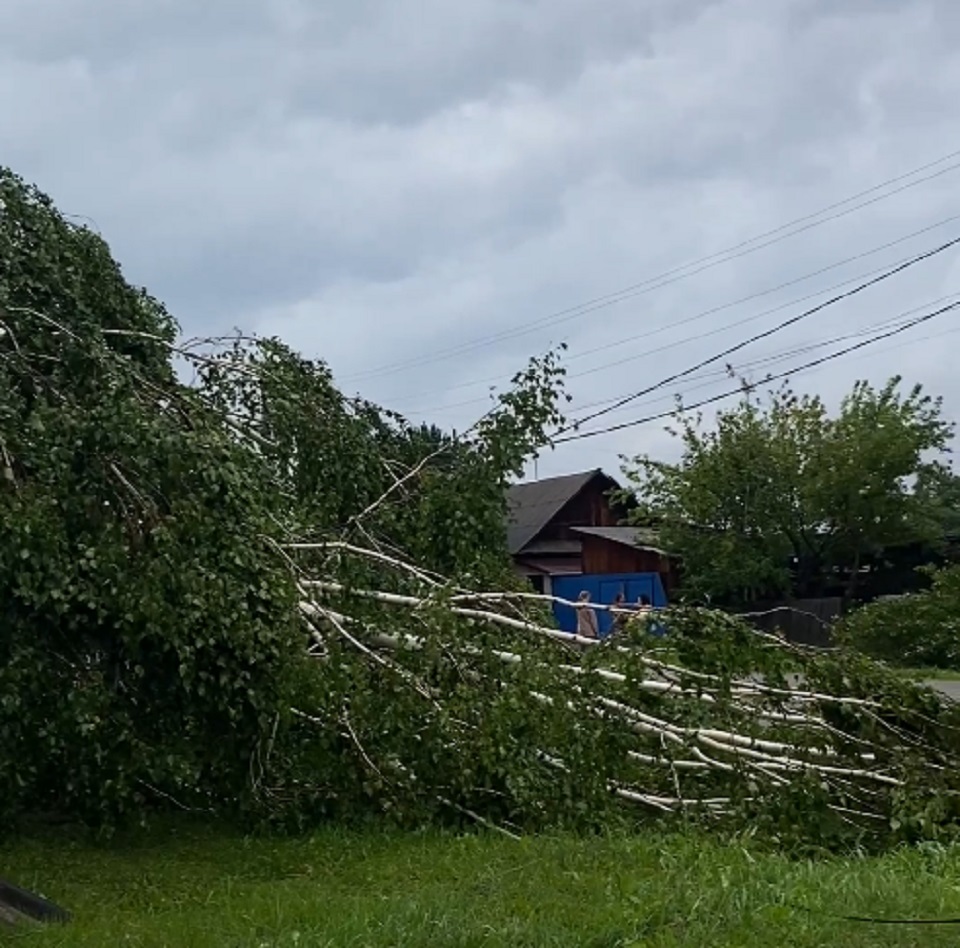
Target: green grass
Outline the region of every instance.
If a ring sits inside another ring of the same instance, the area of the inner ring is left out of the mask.
[[[72,924],[0,936],[0,946],[198,946],[511,946],[611,947],[616,946],[861,946],[956,945],[960,939],[960,927],[879,926],[837,921],[827,913],[893,916],[960,916],[960,851],[904,851],[877,859],[801,862],[691,835],[580,839],[539,837],[516,843],[500,837],[326,832],[304,839],[247,839],[218,830],[179,829],[101,848],[77,841],[27,841],[8,843],[0,851],[0,875],[45,893],[75,913]]]

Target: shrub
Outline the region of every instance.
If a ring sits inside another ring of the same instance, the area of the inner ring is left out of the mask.
[[[928,590],[894,599],[876,601],[851,614],[838,624],[836,631],[839,641],[868,655],[902,667],[921,667],[960,669],[960,566],[952,566],[939,570],[930,570],[933,585]]]

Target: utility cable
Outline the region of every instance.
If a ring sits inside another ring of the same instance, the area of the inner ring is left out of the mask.
[[[828,355],[766,378],[764,384],[780,379],[785,379],[797,373],[831,361],[852,352],[899,334],[939,316],[960,307],[960,300],[936,310],[905,324]],[[676,409],[589,431],[551,439],[555,445],[593,437],[633,427],[660,419],[672,417],[676,414]],[[735,388],[683,407],[684,411],[702,407],[741,393],[745,390],[742,384]],[[563,431],[570,430],[564,427]]]
[[[700,320],[708,316],[772,294],[891,248],[934,230],[960,220],[960,215],[953,215],[924,228],[779,284],[734,300],[723,303],[689,316],[667,322],[626,337],[588,349],[567,354],[563,361],[568,364],[588,356],[656,335]],[[750,318],[759,318],[808,300],[881,272],[892,264],[888,264],[865,272],[779,305]],[[463,388],[504,381],[502,375],[458,383],[439,391],[435,389],[402,398],[401,403],[408,398],[422,400]],[[626,359],[608,363],[566,377],[573,378],[624,363]],[[645,352],[637,355],[637,359],[650,353]],[[484,399],[479,398],[470,403],[478,403]],[[745,320],[729,325],[739,325]],[[895,262],[904,262],[908,257]]]
[[[940,254],[960,243],[959,236],[931,250],[926,251],[849,290],[835,296],[760,333],[754,335],[654,384],[623,398],[611,406],[578,419],[558,432],[560,434],[600,417],[670,383],[686,376],[714,362],[718,361],[751,344],[785,329],[829,307],[849,298],[897,275],[909,268]]]
[[[856,204],[860,199],[959,156],[959,150],[938,159],[806,215],[720,251],[697,259],[617,291],[537,319],[520,328],[506,330],[410,359],[387,364],[344,377],[341,382],[364,380],[391,374],[445,359],[502,341],[534,332],[546,325],[557,324],[577,317],[596,308],[612,305],[632,296],[651,291],[698,274],[726,262],[737,259],[896,195],[904,191],[957,170],[960,166],[959,162]],[[837,212],[823,217],[829,211]]]

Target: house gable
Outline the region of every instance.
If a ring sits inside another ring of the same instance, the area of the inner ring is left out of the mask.
[[[590,471],[515,485],[508,489],[508,548],[511,555],[516,556],[525,550],[532,542],[543,540],[569,541],[578,539],[569,531],[572,526],[596,526],[615,524],[609,502],[603,494],[619,485],[599,469]]]

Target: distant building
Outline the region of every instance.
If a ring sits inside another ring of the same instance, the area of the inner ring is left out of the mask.
[[[538,592],[552,593],[554,579],[581,575],[658,573],[665,590],[669,591],[675,583],[674,560],[659,547],[655,530],[620,525],[629,512],[626,508],[612,503],[609,494],[621,486],[600,469],[514,485],[508,490],[508,546],[517,572],[527,577]]]

